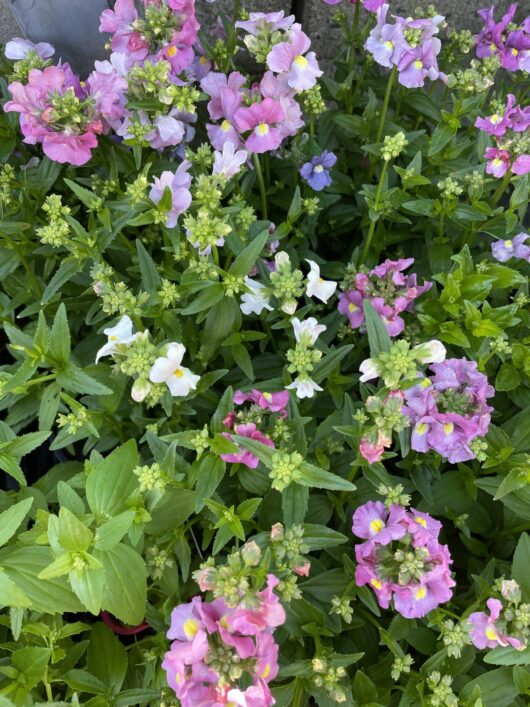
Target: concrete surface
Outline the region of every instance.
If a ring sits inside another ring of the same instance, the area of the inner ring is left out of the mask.
[[[71,61],[80,70],[86,69],[90,63],[89,57],[103,54],[103,43],[97,34],[98,18],[101,7],[112,4],[111,0],[62,0],[0,0],[0,43],[4,43],[14,35],[23,34],[36,41],[47,40],[57,45],[62,56]],[[324,65],[337,53],[341,40],[340,34],[330,20],[334,9],[321,0],[244,0],[242,4],[250,11],[270,11],[282,9],[288,14],[294,11],[313,41],[315,52]],[[439,12],[445,15],[451,26],[476,30],[478,25],[476,14],[477,9],[492,4],[492,0],[470,0],[466,4],[459,0],[438,0],[436,6]],[[219,0],[211,4],[203,0],[196,0],[197,13],[204,29],[213,28],[220,12],[230,13],[234,0]],[[419,5],[428,5],[430,0],[389,0],[393,12],[408,15]],[[503,0],[494,3],[499,16],[509,4],[509,0]],[[523,20],[526,1],[520,3],[518,18]],[[346,10],[352,11],[347,0],[343,0],[340,7]],[[22,30],[18,28],[13,11],[17,14]],[[45,16],[49,17],[48,22],[38,18]]]

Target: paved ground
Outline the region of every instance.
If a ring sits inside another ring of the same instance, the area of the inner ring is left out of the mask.
[[[294,9],[303,23],[305,29],[312,37],[316,53],[324,62],[334,55],[340,43],[340,35],[330,21],[330,8],[321,0],[247,0],[244,4],[249,10],[258,11],[284,9],[287,13]],[[32,8],[28,33],[35,32],[36,11],[40,9],[61,6],[69,7],[70,13],[66,12],[64,23],[70,24],[66,18],[72,11],[77,2],[82,2],[84,11],[88,10],[90,4],[99,5],[101,1],[89,0],[0,0],[0,43],[4,42],[14,35],[20,33],[10,8],[11,4]],[[490,0],[470,0],[466,2],[459,0],[439,0],[436,4],[438,11],[444,14],[451,25],[476,29],[477,25],[476,11],[481,7],[495,4],[499,16],[510,0],[501,0],[497,2]],[[64,42],[65,52],[75,52],[81,65],[86,64],[86,59],[83,55],[91,52],[87,44],[93,42],[94,51],[100,53],[101,49],[95,36],[97,29],[97,17],[92,28],[84,17],[79,30],[80,35],[76,50],[69,41]],[[218,0],[214,3],[208,3],[204,0],[196,0],[197,11],[203,27],[214,27],[219,12],[229,12],[234,0]],[[391,6],[398,13],[409,14],[419,5],[429,5],[428,0],[389,0]],[[522,18],[525,6],[530,10],[530,3],[525,0],[519,3]],[[60,30],[55,23],[51,39],[55,39]],[[347,8],[347,3],[343,1],[342,6]],[[35,39],[46,39],[43,35]]]

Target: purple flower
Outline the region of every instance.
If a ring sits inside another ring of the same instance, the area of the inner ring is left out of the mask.
[[[242,133],[251,131],[245,142],[246,149],[254,153],[262,153],[277,149],[282,142],[282,135],[279,126],[284,116],[283,110],[280,103],[270,98],[264,98],[261,102],[253,104],[249,107],[240,108],[236,111],[234,116],[236,128]]]
[[[235,25],[238,28],[243,29],[250,34],[255,36],[261,33],[271,33],[277,31],[286,31],[290,29],[295,19],[294,15],[285,17],[284,11],[267,13],[259,12],[249,13],[249,20],[241,21],[237,21]]]
[[[508,150],[491,147],[487,147],[484,154],[484,158],[487,160],[486,171],[487,173],[499,178],[504,176],[510,167],[511,155]]]
[[[311,40],[301,29],[300,24],[294,24],[290,30],[286,41],[275,44],[267,56],[267,65],[270,70],[279,74],[286,74],[288,85],[297,91],[304,91],[315,85],[318,77],[322,75],[314,51],[306,54],[311,44]]]
[[[332,181],[329,170],[337,161],[336,155],[332,152],[324,150],[320,156],[315,156],[301,167],[300,172],[301,176],[306,180],[311,188],[316,191],[320,191],[331,185]]]
[[[528,234],[520,233],[512,239],[494,241],[491,246],[493,257],[500,262],[506,262],[513,257],[523,259],[530,262],[530,246],[525,245],[525,241],[529,238]]]
[[[273,412],[280,412],[284,418],[286,415],[286,407],[289,401],[289,392],[286,390],[275,393],[263,392],[256,389],[252,389],[249,394],[239,390],[234,393],[233,399],[233,403],[239,405],[249,401],[258,405],[261,409]]]
[[[420,452],[435,451],[452,463],[456,463],[476,458],[469,445],[472,440],[487,433],[493,408],[487,405],[486,399],[494,395],[494,389],[488,383],[486,376],[478,371],[476,362],[465,359],[447,359],[443,362],[431,364],[430,368],[435,374],[428,379],[422,379],[419,384],[405,391],[405,404],[402,412],[409,417],[412,429],[411,448]]]
[[[509,8],[507,12],[499,23],[494,23],[494,16],[495,6],[493,5],[488,9],[478,10],[478,14],[484,22],[484,26],[477,36],[476,53],[479,58],[483,58],[503,53],[504,49],[503,33],[506,28],[511,22],[515,14],[518,5],[514,2]]]
[[[505,647],[509,645],[519,650],[523,650],[527,646],[522,641],[516,638],[505,634],[506,626],[505,622],[499,620],[504,607],[500,601],[491,597],[486,603],[490,613],[489,616],[484,612],[475,612],[470,615],[468,620],[472,627],[470,631],[470,635],[473,645],[479,649],[492,648],[499,646]]]
[[[166,224],[167,228],[172,228],[177,224],[178,216],[189,208],[192,200],[191,194],[189,190],[191,183],[191,177],[188,172],[191,163],[187,161],[183,161],[175,173],[168,171],[163,171],[159,178],[154,178],[153,184],[149,195],[154,204],[158,204],[161,200],[167,187],[171,193],[171,207],[167,213]]]
[[[426,78],[432,80],[436,80],[440,74],[435,56],[440,52],[441,47],[441,43],[438,38],[434,37],[424,42],[411,51],[407,51],[402,54],[397,65],[399,73],[398,79],[401,84],[409,88],[415,88],[423,86]]]
[[[259,430],[254,423],[234,425],[234,431],[237,435],[256,440],[270,447],[275,447],[274,442]],[[254,469],[259,465],[259,460],[255,455],[245,449],[241,450],[237,453],[225,454],[220,455],[222,460],[231,463],[241,463],[249,468]],[[232,435],[228,433],[223,433],[226,438],[232,440]]]
[[[295,98],[295,92],[288,84],[287,75],[283,74],[275,76],[271,71],[266,71],[260,83],[259,87],[261,95],[265,98],[271,98],[278,102],[283,110],[284,116],[278,127],[282,141],[287,137],[294,136],[305,124],[302,115],[300,104]]]

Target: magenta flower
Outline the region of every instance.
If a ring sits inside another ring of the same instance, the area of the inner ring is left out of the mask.
[[[528,234],[520,233],[512,239],[494,241],[491,246],[493,257],[500,262],[507,262],[511,257],[527,260],[525,261],[530,262],[530,246],[524,244],[529,238]]]
[[[285,73],[288,85],[296,91],[304,91],[315,85],[318,77],[322,75],[314,52],[307,53],[312,41],[301,29],[300,24],[295,24],[290,30],[287,41],[278,43],[273,46],[267,57],[267,65],[270,70],[279,74]]]
[[[511,155],[508,150],[491,147],[487,147],[484,154],[484,157],[487,161],[486,172],[496,177],[503,177],[510,167]]]
[[[388,260],[372,269],[369,273],[358,273],[355,277],[352,288],[339,295],[339,303],[338,308],[341,313],[348,317],[352,329],[361,328],[364,324],[363,303],[365,299],[369,300],[385,324],[390,336],[397,336],[404,330],[405,320],[400,315],[404,312],[413,312],[413,301],[430,289],[432,283],[426,282],[421,286],[417,284],[416,274],[406,275],[402,272],[414,262],[413,258],[395,260]]]
[[[172,199],[171,203],[171,207],[166,216],[166,226],[171,229],[177,224],[178,216],[189,208],[192,198],[189,189],[191,185],[191,177],[188,172],[191,163],[187,161],[183,161],[175,173],[168,171],[163,171],[159,178],[155,177],[153,183],[150,193],[150,198],[156,205],[160,202],[164,194],[166,188],[170,190]]]
[[[412,428],[411,445],[414,450],[422,452],[433,450],[453,463],[469,460],[476,457],[469,445],[472,440],[487,433],[493,408],[487,405],[486,400],[494,394],[494,389],[488,383],[486,376],[478,371],[476,362],[465,359],[447,359],[443,362],[431,364],[430,368],[435,374],[428,379],[423,379],[421,383],[405,391],[405,405],[402,412],[409,417]]]
[[[266,71],[260,83],[259,88],[261,95],[265,98],[271,98],[278,102],[283,110],[284,116],[278,128],[282,139],[296,135],[300,129],[305,125],[300,104],[295,98],[295,91],[288,85],[287,76],[283,74],[276,76],[270,71]]]
[[[238,390],[234,393],[233,400],[234,404],[240,405],[246,402],[250,401],[258,405],[264,410],[269,410],[272,412],[286,413],[286,407],[289,401],[289,391],[285,390],[277,393],[262,392],[256,389],[252,389],[249,394]]]
[[[245,424],[236,424],[234,427],[235,434],[252,439],[254,439],[270,447],[275,447],[274,442],[260,431],[259,431],[254,423],[249,423]],[[249,468],[254,469],[259,465],[259,459],[253,454],[246,450],[240,450],[240,452],[231,454],[225,454],[221,455],[221,459],[226,462],[233,463],[239,463],[243,464]],[[231,440],[234,438],[228,433],[223,433],[226,438]]]
[[[255,153],[262,153],[277,149],[281,143],[282,139],[281,131],[278,125],[283,120],[284,114],[281,104],[270,98],[264,98],[261,102],[253,104],[249,107],[241,107],[235,113],[234,117],[237,130],[242,133],[251,131],[245,142],[245,146],[248,151]]]
[[[238,132],[234,125],[234,115],[242,103],[243,95],[241,90],[246,81],[245,77],[237,71],[227,76],[219,72],[210,72],[201,81],[201,89],[211,97],[208,106],[208,112],[212,120],[222,120],[221,124],[208,124],[207,129],[210,140],[215,149],[222,150],[225,143],[229,142],[236,148],[241,147],[241,140]]]
[[[393,541],[402,538],[408,530],[403,521],[405,517],[405,510],[401,506],[393,505],[388,510],[383,503],[369,501],[355,510],[353,517],[352,531],[354,535],[369,541],[357,547],[362,548],[361,556],[371,553],[374,544],[381,545],[387,545]]]
[[[489,598],[486,603],[490,613],[489,615],[484,612],[475,612],[470,615],[468,620],[472,627],[470,634],[473,645],[479,649],[492,648],[499,646],[505,647],[509,645],[518,650],[522,650],[527,646],[522,641],[505,633],[506,627],[506,623],[500,619],[503,608],[502,602],[493,598]]]
[[[113,9],[104,10],[100,17],[100,22],[99,31],[103,33],[108,33],[112,34],[111,45],[112,50],[118,52],[125,52],[132,56],[136,60],[144,59],[148,53],[148,47],[147,42],[134,27],[134,23],[138,18],[138,14],[133,0],[116,0]]]

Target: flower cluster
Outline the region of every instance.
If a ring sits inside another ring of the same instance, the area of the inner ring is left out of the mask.
[[[494,21],[495,5],[487,9],[478,10],[478,13],[484,24],[476,39],[476,53],[479,58],[485,58],[493,56],[498,57],[502,67],[510,71],[530,71],[530,17],[526,18],[521,25],[516,25],[513,21],[517,8],[517,3],[512,3],[505,14],[499,22]]]
[[[287,350],[287,358],[289,362],[288,369],[289,373],[297,375],[294,381],[285,387],[294,390],[299,398],[313,397],[316,391],[322,391],[321,387],[311,378],[311,374],[314,369],[314,364],[320,360],[322,353],[319,349],[313,348],[319,335],[326,330],[326,326],[319,324],[314,316],[302,321],[295,317],[292,323],[296,344],[295,349]]]
[[[233,404],[241,405],[247,402],[252,402],[250,409],[230,412],[224,419],[225,426],[237,435],[258,441],[270,447],[275,447],[275,443],[268,435],[261,431],[267,423],[270,435],[275,435],[278,420],[284,420],[287,415],[286,407],[289,400],[289,394],[287,390],[275,393],[262,392],[253,388],[250,392],[236,391],[233,397]],[[238,452],[220,455],[223,460],[230,463],[239,463],[251,468],[256,468],[259,462],[258,458],[246,449]],[[224,433],[225,437],[232,440],[232,434]]]
[[[167,637],[173,640],[170,650],[166,653],[162,666],[166,672],[168,681],[183,707],[195,707],[200,704],[224,704],[265,706],[275,704],[267,684],[278,674],[278,647],[273,636],[273,630],[285,622],[285,613],[274,591],[279,579],[269,574],[266,588],[259,592],[249,593],[236,606],[229,606],[222,597],[206,603],[201,597],[194,597],[191,602],[177,606],[172,613],[171,624]]]
[[[484,118],[479,116],[474,123],[476,127],[494,137],[497,143],[496,147],[487,147],[484,156],[487,160],[486,172],[497,177],[502,177],[510,170],[513,174],[522,175],[530,173],[530,105],[522,109],[517,103],[514,95],[508,94],[506,106],[499,106],[496,112]]]
[[[339,311],[347,317],[353,330],[362,327],[365,319],[363,307],[364,300],[369,301],[380,316],[385,325],[390,336],[397,336],[402,332],[406,323],[400,315],[405,311],[412,312],[414,300],[431,288],[431,282],[426,282],[422,285],[418,285],[416,274],[404,275],[403,271],[415,262],[413,257],[394,261],[388,259],[368,272],[359,271],[347,281],[345,291],[339,295]]]
[[[417,19],[395,16],[392,24],[386,21],[390,5],[384,3],[377,11],[377,23],[370,33],[365,45],[366,49],[370,52],[377,63],[387,68],[396,67],[398,74],[398,79],[401,84],[409,88],[422,87],[427,77],[432,81],[443,77],[438,67],[437,56],[441,49],[441,41],[435,36],[439,31],[440,25],[444,22],[444,18],[439,15]]]
[[[367,585],[371,586],[381,607],[388,608],[392,600],[396,611],[406,618],[418,618],[424,616],[440,604],[450,600],[455,583],[451,577],[450,566],[452,561],[447,547],[437,542],[442,525],[427,513],[393,504],[388,509],[384,503],[368,501],[354,512],[352,531],[357,537],[365,539],[365,543],[357,544],[355,548],[357,563],[355,578],[358,586]]]
[[[486,434],[490,423],[492,409],[485,400],[494,395],[494,390],[483,373],[478,372],[476,361],[454,358],[430,365],[430,369],[435,373],[428,378],[423,378],[420,383],[406,390],[403,410],[410,420],[412,428],[411,446],[414,450],[422,452],[433,450],[453,463],[469,460],[476,456],[473,450],[473,440]]]

